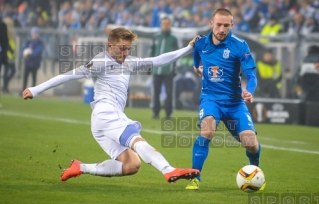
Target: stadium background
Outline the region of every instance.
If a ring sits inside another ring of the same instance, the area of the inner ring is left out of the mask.
[[[282,71],[280,94],[281,98],[289,101],[276,100],[281,106],[273,104],[274,100],[264,102],[262,98],[268,97],[257,89],[255,96],[262,104],[263,108],[272,109],[272,111],[290,111],[291,108],[299,114],[290,113],[288,117],[296,117],[291,119],[260,119],[254,118],[256,122],[283,121],[289,123],[299,124],[318,125],[317,119],[302,113],[310,113],[316,110],[316,105],[305,104],[308,100],[303,92],[319,84],[311,78],[302,80],[303,75],[313,66],[314,59],[319,56],[318,49],[314,49],[319,45],[319,2],[315,0],[279,0],[275,1],[265,0],[217,0],[213,1],[201,0],[172,0],[158,1],[154,0],[150,2],[143,0],[79,1],[44,1],[34,0],[26,1],[16,0],[8,2],[0,2],[2,12],[2,18],[11,18],[14,22],[15,34],[17,49],[15,61],[17,70],[9,89],[16,94],[21,93],[22,74],[24,68],[20,49],[25,41],[30,38],[30,28],[36,26],[40,28],[40,36],[45,45],[41,67],[38,73],[37,84],[63,72],[63,63],[70,62],[74,67],[89,60],[94,54],[91,46],[96,46],[104,48],[108,31],[116,26],[126,26],[139,35],[139,40],[131,54],[140,57],[148,57],[148,50],[152,36],[160,31],[159,22],[161,17],[168,16],[173,20],[173,26],[172,33],[178,37],[181,46],[185,46],[192,37],[198,34],[206,34],[211,30],[208,25],[211,14],[216,8],[223,7],[230,9],[235,17],[233,32],[243,38],[248,42],[257,61],[262,59],[262,55],[267,49],[271,49],[276,59],[281,63]],[[139,74],[131,78],[130,95],[128,103],[128,107],[151,107],[151,75]],[[198,88],[190,95],[184,94],[184,99],[174,97],[174,104],[176,109],[197,109],[200,80],[190,72],[192,68],[185,58],[178,61],[176,80],[183,77],[191,77]],[[65,98],[71,96],[80,96],[86,93],[84,102],[89,102],[88,93],[84,86],[90,86],[87,81],[82,80],[77,82],[71,82],[48,91],[43,94],[49,96],[61,96]],[[272,18],[277,19],[281,27],[280,32],[264,34],[263,29]],[[73,52],[67,57],[61,57],[62,46],[70,46]],[[305,19],[299,29],[296,19],[299,14]],[[250,106],[251,111],[263,113]],[[319,95],[318,91],[313,91],[312,95]],[[308,23],[309,19],[313,19],[313,23]],[[238,15],[242,20],[237,20]],[[318,96],[313,100],[318,101]],[[294,100],[293,105],[288,105]],[[85,54],[82,49],[86,49]]]
[[[173,34],[178,37],[181,46],[185,46],[192,37],[198,34],[206,34],[210,31],[209,20],[214,9],[221,7],[229,8],[235,17],[233,32],[246,40],[249,44],[256,61],[261,60],[264,52],[268,49],[272,50],[276,59],[281,63],[282,71],[280,94],[281,98],[289,101],[274,100],[283,105],[269,104],[260,99],[263,107],[275,111],[289,111],[290,100],[295,100],[292,110],[301,112],[297,114],[290,113],[288,117],[294,117],[286,123],[318,125],[317,119],[310,116],[303,116],[303,113],[316,111],[316,105],[305,105],[308,100],[303,93],[312,87],[318,87],[317,80],[312,78],[301,80],[304,74],[312,69],[314,60],[319,56],[318,50],[319,40],[319,0],[279,0],[275,1],[265,0],[217,0],[213,1],[203,0],[169,0],[159,1],[153,0],[149,2],[144,0],[79,1],[41,1],[37,0],[23,1],[18,0],[7,2],[1,2],[2,18],[11,18],[14,23],[17,46],[16,59],[16,65],[17,71],[9,88],[16,94],[21,92],[22,74],[24,68],[20,50],[23,44],[30,36],[30,28],[36,26],[40,28],[40,36],[45,45],[42,64],[38,74],[37,84],[63,72],[63,63],[68,62],[76,66],[89,60],[94,54],[90,46],[105,46],[107,32],[114,27],[121,26],[128,27],[139,35],[139,40],[131,54],[140,57],[148,57],[148,51],[152,36],[160,31],[159,22],[161,17],[168,16],[173,20]],[[129,107],[150,107],[151,91],[151,75],[139,74],[131,78]],[[48,91],[42,94],[48,96],[81,96],[89,84],[82,81],[72,82]],[[192,93],[182,95],[182,99],[174,97],[174,104],[176,109],[187,109],[196,110],[198,102],[199,87]],[[190,77],[200,88],[200,80],[188,70],[192,69],[186,58],[178,61],[176,80],[182,77]],[[264,34],[263,29],[272,18],[277,19],[281,28],[280,32]],[[72,52],[67,58],[61,56],[62,46],[71,46]],[[297,15],[301,15],[304,20],[300,27],[296,23]],[[268,97],[257,89],[255,97],[260,98]],[[256,115],[255,122],[276,121],[270,118],[263,120],[257,120]],[[310,95],[319,95],[318,91],[313,91]],[[84,54],[82,46],[87,48]],[[243,21],[237,20],[238,15]],[[249,106],[251,110],[257,108]],[[92,99],[83,99],[87,102]],[[280,119],[278,121],[288,121]]]

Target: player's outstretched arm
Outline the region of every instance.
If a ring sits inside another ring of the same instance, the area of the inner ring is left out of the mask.
[[[31,99],[41,93],[49,89],[57,86],[69,81],[73,80],[77,80],[85,77],[86,76],[82,73],[76,73],[72,71],[57,76],[52,78],[45,82],[39,85],[34,87],[30,87],[24,90],[22,94],[23,99],[28,100],[26,99]]]
[[[146,62],[152,62],[152,65],[155,66],[164,66],[169,64],[179,59],[184,56],[188,55],[189,54],[193,51],[193,47],[195,43],[198,38],[198,36],[196,36],[190,41],[188,46],[174,51],[162,54],[156,57],[144,58],[143,61]]]

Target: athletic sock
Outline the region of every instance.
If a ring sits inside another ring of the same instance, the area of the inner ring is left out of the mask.
[[[137,153],[142,159],[145,162],[153,166],[164,174],[170,172],[174,170],[175,168],[172,167],[163,156],[162,154],[158,152],[155,148],[150,145],[145,141],[139,141],[135,143],[134,148],[134,149]]]
[[[199,135],[195,141],[193,146],[192,157],[192,168],[201,171],[205,161],[208,155],[209,149],[209,144],[211,140],[208,139],[200,135]],[[198,177],[197,177],[199,181],[201,179],[199,175]]]
[[[93,175],[109,177],[116,176],[121,176],[122,174],[122,162],[121,162],[117,160],[107,160],[101,163],[89,164],[85,164],[81,163],[80,166],[80,170],[85,174],[89,174]]]
[[[248,158],[251,165],[259,166],[260,156],[261,150],[261,146],[259,142],[258,144],[258,151],[255,153],[250,153],[247,149],[246,151],[246,155]]]

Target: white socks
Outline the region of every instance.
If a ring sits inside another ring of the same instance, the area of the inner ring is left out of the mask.
[[[137,154],[141,157],[143,161],[153,166],[164,174],[172,171],[175,170],[167,161],[163,156],[161,153],[160,153],[145,141],[139,141],[135,143],[134,149]],[[107,177],[118,176],[122,176],[123,174],[123,170],[122,169],[123,163],[117,160],[107,160],[101,163],[89,164],[80,163],[80,169],[84,174],[88,174]]]
[[[174,170],[175,168],[172,167],[162,155],[161,153],[160,153],[154,148],[145,141],[139,141],[135,143],[134,148],[134,149],[137,153],[142,159],[145,162],[152,165],[153,166],[164,174],[170,172]]]
[[[122,162],[121,162],[117,160],[107,160],[101,163],[89,164],[85,164],[81,163],[80,166],[80,170],[85,174],[89,174],[93,175],[109,177],[116,176],[122,176]]]

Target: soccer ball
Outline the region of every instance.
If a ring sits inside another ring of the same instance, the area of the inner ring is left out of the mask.
[[[255,192],[261,189],[265,182],[265,177],[263,171],[258,167],[254,165],[246,165],[239,170],[237,174],[236,181],[239,188],[243,191],[249,193]]]

